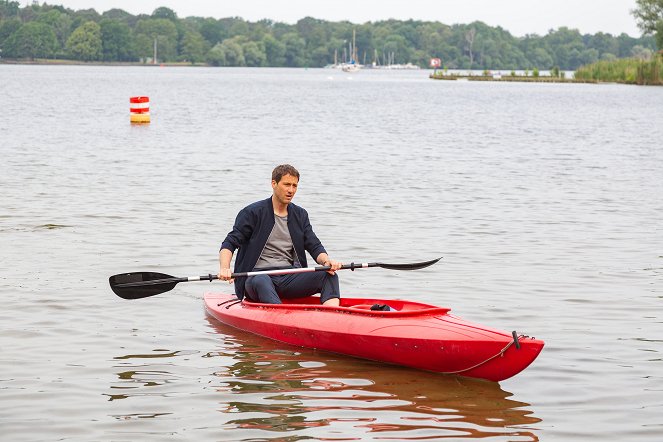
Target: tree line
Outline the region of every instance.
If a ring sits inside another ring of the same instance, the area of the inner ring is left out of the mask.
[[[354,30],[359,64],[411,63],[426,68],[431,57],[440,58],[445,69],[552,69],[575,70],[580,66],[598,61],[630,57],[649,58],[656,49],[656,39],[650,36],[636,38],[623,34],[616,36],[607,33],[581,34],[578,30],[561,27],[542,36],[534,34],[516,38],[502,27],[491,27],[482,22],[448,25],[438,22],[410,20],[390,20],[355,24],[348,22],[333,22],[307,17],[293,24],[264,20],[250,22],[238,17],[221,18],[199,17],[179,18],[172,9],[159,7],[151,14],[133,15],[121,9],[111,9],[100,14],[93,9],[73,10],[61,6],[35,3],[21,7],[18,1],[0,0],[0,57],[7,59],[63,59],[90,62],[154,62],[153,57],[160,62],[206,63],[213,66],[286,67],[319,67],[349,59]]]

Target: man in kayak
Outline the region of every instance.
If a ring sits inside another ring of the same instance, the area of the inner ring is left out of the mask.
[[[244,272],[273,269],[299,267],[307,267],[306,251],[312,256],[318,264],[332,267],[328,272],[310,272],[280,275],[260,275],[248,277],[239,277],[235,281],[236,294],[240,300],[246,295],[250,300],[265,303],[281,303],[280,298],[298,298],[320,293],[322,305],[339,306],[340,291],[338,276],[335,271],[341,268],[342,263],[331,260],[321,242],[312,230],[306,210],[291,202],[298,188],[299,173],[292,165],[278,165],[273,171],[271,185],[274,192],[270,198],[251,204],[240,211],[236,218],[232,231],[228,233],[221,246],[219,257],[220,268],[218,276],[220,280],[233,282],[230,265],[234,252],[238,250],[234,268],[234,272]]]

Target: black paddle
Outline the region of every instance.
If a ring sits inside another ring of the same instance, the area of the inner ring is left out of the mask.
[[[218,279],[217,275],[208,274],[203,276],[183,277],[174,277],[170,275],[154,272],[135,272],[115,275],[108,278],[111,288],[115,294],[124,299],[138,299],[152,296],[172,290],[180,282],[185,282],[206,280],[211,281]],[[353,263],[344,265],[339,269],[348,269],[353,270],[357,268],[379,267],[392,270],[418,270],[432,265],[438,262],[441,258],[424,262],[404,264],[368,263],[357,264]],[[330,266],[315,266],[317,267],[293,268],[247,272],[233,273],[232,278],[262,275],[278,275],[309,272],[324,271],[330,270]]]

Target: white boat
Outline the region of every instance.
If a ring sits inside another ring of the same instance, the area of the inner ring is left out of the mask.
[[[353,62],[349,63],[346,63],[342,64],[341,69],[345,72],[346,72],[350,73],[359,71],[361,69],[361,65],[360,65]]]
[[[344,72],[351,73],[358,72],[363,66],[357,62],[357,51],[355,43],[355,32],[353,29],[353,38],[352,43],[350,49],[350,61],[346,62],[340,63],[335,62],[331,67],[343,70]],[[336,52],[335,54],[335,60],[336,58]]]

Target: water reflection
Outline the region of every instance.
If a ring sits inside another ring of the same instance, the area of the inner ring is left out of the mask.
[[[112,401],[138,396],[154,395],[167,396],[165,392],[158,390],[145,392],[144,387],[158,387],[165,386],[176,381],[179,377],[172,373],[172,363],[170,359],[198,353],[194,351],[172,351],[164,349],[155,349],[151,353],[122,355],[114,357],[114,360],[123,361],[114,368],[122,370],[116,373],[118,382],[110,387],[113,393],[105,394]],[[143,360],[166,359],[162,364],[148,364]],[[156,417],[167,413],[155,413],[149,417]]]
[[[261,439],[295,431],[297,435],[346,437],[379,433],[379,438],[400,439],[482,438],[487,437],[515,440],[539,440],[534,425],[541,421],[528,410],[529,404],[510,399],[511,393],[505,391],[496,383],[424,372],[398,367],[388,367],[375,363],[284,345],[227,327],[208,317],[211,326],[225,341],[217,356],[232,356],[234,362],[214,374],[222,381],[217,391],[229,394],[220,411],[238,415],[226,423],[238,428],[261,431]]]
[[[488,438],[492,440],[535,441],[539,438],[537,424],[542,421],[533,414],[528,403],[517,401],[497,383],[419,371],[285,345],[222,325],[208,317],[208,327],[196,333],[205,337],[196,344],[197,350],[154,349],[147,351],[135,351],[113,357],[113,380],[104,396],[113,404],[110,416],[116,421],[159,421],[159,427],[174,425],[189,412],[182,408],[182,400],[193,399],[200,420],[198,428],[212,432],[222,431],[233,440],[292,440],[305,439],[332,440],[411,439]]]

